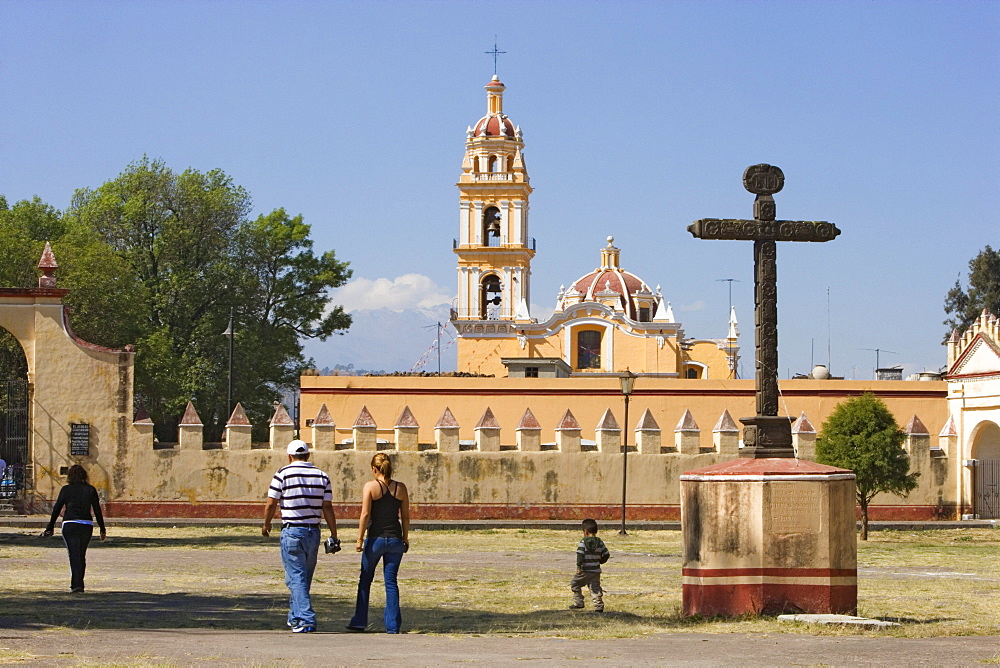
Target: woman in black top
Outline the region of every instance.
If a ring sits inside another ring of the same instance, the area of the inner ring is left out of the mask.
[[[81,465],[72,465],[67,474],[68,484],[62,487],[52,512],[49,523],[42,535],[49,536],[53,535],[55,523],[60,511],[65,507],[62,526],[62,535],[68,551],[71,569],[71,593],[84,593],[84,578],[86,566],[86,552],[93,533],[94,522],[91,513],[91,509],[100,529],[100,541],[106,540],[106,529],[97,491],[88,481],[88,474]]]
[[[363,631],[367,628],[370,588],[378,561],[382,559],[386,598],[384,621],[386,633],[398,634],[401,626],[401,617],[397,576],[403,553],[408,550],[409,514],[409,501],[406,486],[392,479],[392,464],[388,456],[382,453],[376,453],[371,462],[374,479],[364,485],[358,540],[356,550],[362,553],[361,573],[354,615],[347,627],[351,631]]]

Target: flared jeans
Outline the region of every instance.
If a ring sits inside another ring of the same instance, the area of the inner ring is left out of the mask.
[[[384,615],[385,629],[387,633],[399,633],[401,625],[401,616],[397,576],[405,548],[401,539],[381,537],[369,538],[365,541],[362,553],[361,570],[358,588],[355,613],[348,626],[360,629],[367,627],[368,621],[370,590],[379,559],[383,564],[383,573],[386,596]]]

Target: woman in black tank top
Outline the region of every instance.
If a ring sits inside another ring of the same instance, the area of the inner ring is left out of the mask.
[[[386,597],[384,616],[386,633],[399,633],[401,625],[397,576],[403,553],[409,549],[409,500],[406,485],[392,479],[392,464],[388,456],[377,452],[371,463],[374,479],[365,484],[363,491],[362,506],[356,550],[362,553],[361,572],[358,588],[355,613],[346,629],[353,631],[363,631],[367,629],[370,588],[378,562],[382,560]]]

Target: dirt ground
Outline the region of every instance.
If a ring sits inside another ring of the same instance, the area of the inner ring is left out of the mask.
[[[604,615],[566,610],[575,536],[561,532],[415,532],[401,575],[405,633],[395,637],[382,634],[380,581],[373,586],[370,633],[349,635],[342,627],[352,613],[358,566],[355,552],[321,556],[313,591],[320,624],[318,634],[292,635],[284,625],[287,601],[276,540],[263,540],[251,526],[225,529],[112,529],[108,543],[94,543],[88,557],[87,594],[68,594],[68,565],[61,539],[39,539],[36,531],[0,527],[0,663],[27,665],[356,665],[374,662],[425,666],[458,663],[522,664],[526,662],[560,665],[581,662],[615,665],[973,665],[1000,663],[1000,639],[995,618],[985,627],[970,626],[953,600],[939,600],[902,627],[901,634],[788,625],[765,619],[689,622],[678,615],[680,558],[676,532],[639,532],[625,540],[606,536],[614,556],[606,576],[608,610]],[[889,543],[873,551],[861,575],[926,598],[916,587],[944,579],[948,591],[971,581],[971,594],[995,598],[998,585],[995,569],[996,544],[978,539],[967,543],[941,540],[942,560],[950,550],[979,551],[987,569],[970,581],[966,573],[932,572],[922,565],[899,563]]]
[[[1000,637],[888,638],[858,637],[819,637],[807,635],[664,633],[641,637],[596,640],[505,636],[403,634],[398,636],[346,634],[338,631],[299,635],[278,631],[225,631],[197,629],[58,631],[6,630],[0,630],[0,662],[24,665],[212,665],[309,666],[392,665],[425,666],[464,664],[518,665],[579,665],[600,663],[605,665],[770,666],[972,666],[999,662]]]

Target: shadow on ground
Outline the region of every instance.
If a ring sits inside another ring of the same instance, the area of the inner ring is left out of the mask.
[[[96,532],[89,549],[110,549],[143,547],[148,548],[216,548],[239,547],[260,547],[267,541],[259,534],[259,528],[244,535],[223,534],[193,537],[149,537],[117,536],[113,532],[108,535],[108,539],[104,542],[98,541]],[[0,533],[0,547],[65,548],[58,526],[52,537],[41,537],[41,531],[23,533]],[[281,528],[271,532],[272,540],[276,540]]]
[[[6,608],[0,614],[0,629],[36,630],[48,627],[63,627],[77,629],[165,629],[274,630],[283,629],[287,610],[287,596],[247,595],[232,596],[177,592],[164,594],[124,591],[90,591],[85,594],[54,593],[49,591],[5,597]],[[643,616],[625,612],[610,611],[603,614],[565,610],[541,610],[522,613],[500,613],[470,609],[455,610],[408,607],[404,603],[404,630],[418,633],[518,633],[557,632],[562,629],[580,629],[582,615],[595,629],[604,626],[654,625],[665,630],[690,624],[678,614]],[[341,631],[353,613],[353,600],[338,600],[314,594],[313,603],[323,630]],[[382,631],[382,608],[372,606],[369,631]]]

